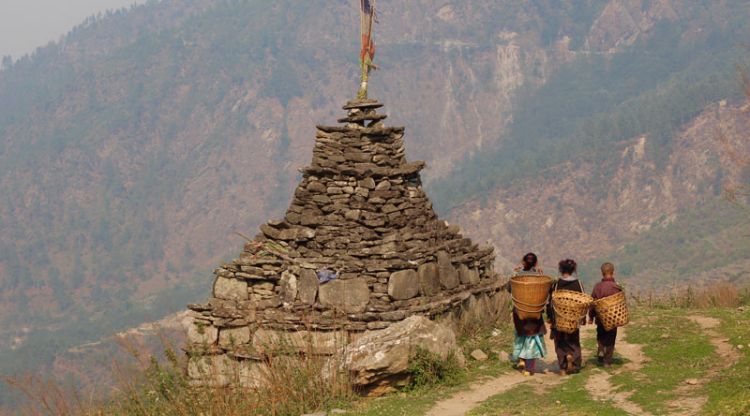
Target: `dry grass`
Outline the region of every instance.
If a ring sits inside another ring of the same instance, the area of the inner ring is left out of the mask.
[[[160,415],[188,416],[209,415],[244,416],[251,415],[292,416],[327,408],[350,401],[354,396],[347,376],[338,370],[342,368],[335,358],[313,354],[312,349],[288,355],[289,345],[285,343],[272,351],[285,351],[278,354],[268,353],[258,374],[262,381],[259,388],[226,387],[222,386],[210,387],[211,378],[220,373],[227,377],[226,368],[209,370],[203,387],[193,385],[186,373],[187,357],[175,353],[171,345],[165,344],[165,358],[160,360],[153,356],[141,357],[134,346],[123,345],[134,360],[116,365],[114,393],[85,397],[75,388],[65,388],[57,381],[28,377],[6,380],[10,385],[22,393],[28,401],[17,413],[32,416],[70,416],[129,415],[145,416]],[[242,375],[236,366],[235,373],[227,375],[233,380],[239,380]],[[101,396],[112,396],[105,399]]]
[[[470,305],[466,305],[465,309],[451,319],[450,325],[454,331],[459,337],[468,338],[472,338],[478,335],[508,323],[511,317],[512,305],[509,293],[501,291],[489,296],[480,296]]]
[[[697,289],[690,286],[684,289],[675,290],[669,293],[658,294],[653,292],[645,293],[630,293],[629,295],[634,303],[638,306],[642,306],[652,308],[693,308],[702,309],[719,307],[720,308],[732,308],[747,304],[750,300],[750,290],[746,288],[742,289],[731,283],[722,282],[710,286]]]

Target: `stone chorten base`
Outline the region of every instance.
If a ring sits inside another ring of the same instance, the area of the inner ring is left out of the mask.
[[[423,190],[419,173],[425,166],[424,162],[407,162],[404,147],[404,127],[384,127],[385,116],[375,111],[383,105],[375,101],[358,101],[343,106],[347,113],[338,126],[318,126],[311,165],[300,170],[303,175],[284,218],[264,224],[253,241],[247,243],[237,259],[216,269],[212,297],[205,304],[189,305],[194,322],[189,332],[190,377],[204,381],[207,368],[228,369],[239,376],[234,378],[220,374],[212,377],[212,383],[223,385],[235,383],[252,385],[258,381],[256,367],[264,361],[270,344],[282,340],[300,353],[314,346],[315,354],[331,354],[367,331],[381,330],[412,315],[422,315],[431,318],[458,310],[477,295],[495,293],[501,285],[493,270],[494,255],[492,247],[481,248],[462,236],[458,227],[439,220]]]

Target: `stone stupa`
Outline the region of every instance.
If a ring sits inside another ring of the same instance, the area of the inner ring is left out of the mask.
[[[381,330],[412,315],[422,315],[431,318],[460,311],[470,298],[497,292],[501,285],[493,270],[494,255],[492,247],[481,248],[462,236],[458,227],[439,220],[422,187],[420,172],[425,166],[425,162],[408,162],[405,155],[403,127],[389,127],[382,124],[387,115],[376,113],[382,105],[374,100],[361,100],[345,104],[346,115],[337,126],[318,126],[311,165],[300,170],[303,175],[284,218],[264,224],[255,238],[247,243],[237,259],[216,269],[212,295],[206,304],[189,305],[194,321],[189,333],[190,376],[197,380],[204,372],[200,363],[207,362],[214,366],[240,366],[243,376],[239,383],[250,384],[256,381],[252,366],[263,361],[264,345],[283,334],[312,342],[320,354],[333,354],[336,344],[350,342],[366,331]],[[232,383],[229,377],[217,377],[216,384]]]

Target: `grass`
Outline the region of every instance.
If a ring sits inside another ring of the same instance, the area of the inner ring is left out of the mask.
[[[750,307],[744,310],[732,309],[714,309],[710,314],[714,317],[721,319],[722,323],[720,331],[729,338],[731,346],[744,345],[743,349],[739,350],[740,358],[736,364],[723,372],[706,386],[709,400],[703,411],[708,415],[737,416],[750,414]]]
[[[628,329],[630,343],[643,345],[643,350],[648,360],[638,372],[627,372],[613,376],[611,382],[621,391],[633,391],[630,400],[640,405],[644,410],[659,414],[666,413],[666,402],[677,397],[674,389],[690,378],[701,378],[715,359],[714,349],[697,324],[684,318],[686,310],[656,310],[654,311],[641,311],[639,319],[630,325]]]
[[[581,373],[570,376],[561,384],[553,387],[540,394],[535,388],[534,383],[522,385],[502,394],[494,396],[486,401],[480,406],[468,413],[472,416],[507,415],[526,415],[549,414],[582,415],[602,414],[611,415],[626,415],[628,414],[605,402],[596,401],[587,394],[585,386],[590,372],[585,371]]]

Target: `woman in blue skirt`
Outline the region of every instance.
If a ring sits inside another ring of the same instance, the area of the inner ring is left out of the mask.
[[[515,308],[513,310],[513,320],[515,328],[515,338],[512,359],[518,362],[518,368],[527,376],[533,375],[536,371],[536,367],[537,359],[544,357],[547,353],[544,338],[546,331],[544,320],[542,316],[536,319],[520,319]],[[544,272],[537,266],[538,258],[534,253],[527,253],[523,258],[521,264],[515,268],[515,275],[540,275]]]

